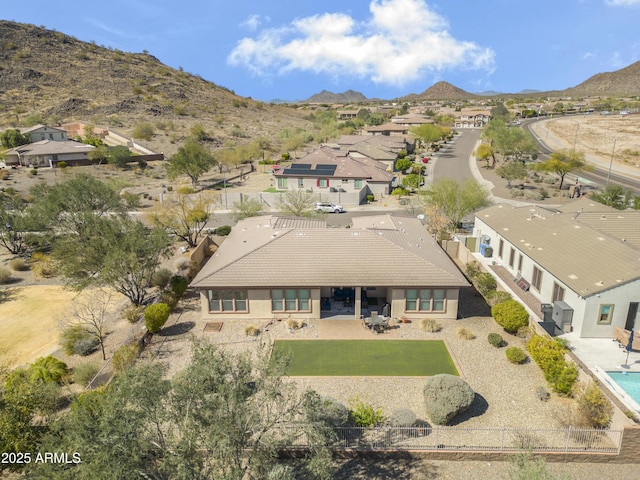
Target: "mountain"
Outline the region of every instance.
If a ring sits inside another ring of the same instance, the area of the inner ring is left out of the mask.
[[[566,95],[579,96],[612,95],[625,96],[633,96],[640,95],[640,60],[626,67],[616,71],[596,74],[585,81],[574,87],[565,90]]]
[[[313,95],[301,103],[322,103],[331,104],[338,103],[345,104],[366,102],[367,98],[362,93],[351,90],[346,91],[342,93],[334,93],[323,89],[321,92]]]
[[[284,128],[312,129],[312,124],[302,118],[303,114],[294,108],[267,104],[235,95],[233,91],[186,72],[168,67],[148,53],[129,53],[84,42],[62,33],[35,26],[0,20],[0,129],[11,126],[23,126],[30,122],[55,124],[78,120],[114,127],[129,134],[137,122],[150,122],[156,127],[152,142],[143,142],[153,149],[169,154],[174,153],[187,137],[193,124],[201,124],[211,137],[210,146],[215,147],[228,143],[242,144],[263,137],[276,144],[280,133]]]
[[[399,98],[398,101],[404,102],[404,100],[408,102],[430,100],[462,100],[476,98],[479,96],[465,91],[445,81],[440,81],[435,84],[420,94],[410,94],[404,97]]]
[[[484,96],[493,96],[504,95],[504,93],[495,91],[484,91],[480,92],[475,92],[475,95]]]

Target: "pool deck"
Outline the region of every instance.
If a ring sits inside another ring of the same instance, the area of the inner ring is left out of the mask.
[[[617,341],[607,338],[581,338],[574,332],[561,335],[562,338],[566,338],[570,343],[571,348],[575,355],[592,370],[598,367],[606,371],[617,371],[640,372],[640,351],[633,351],[629,353],[627,363],[627,352]]]

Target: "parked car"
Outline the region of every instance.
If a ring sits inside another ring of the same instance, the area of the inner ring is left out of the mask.
[[[315,208],[316,212],[331,213],[341,213],[345,211],[342,206],[327,202],[317,202]]]

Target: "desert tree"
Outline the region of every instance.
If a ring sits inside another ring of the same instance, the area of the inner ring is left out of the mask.
[[[8,129],[0,132],[0,144],[7,149],[13,148],[31,143],[31,140],[29,136],[21,133],[19,129]]]
[[[527,178],[528,174],[528,169],[525,163],[519,162],[509,162],[500,166],[496,169],[496,173],[503,178],[507,180],[507,187],[511,189],[511,182],[515,180],[523,180]]]
[[[176,154],[170,157],[165,166],[169,179],[173,180],[182,175],[189,177],[194,188],[195,188],[200,177],[209,171],[212,167],[216,165],[216,160],[212,153],[204,146],[192,140],[187,140],[184,145],[179,148]]]
[[[620,210],[626,209],[632,203],[633,195],[631,190],[617,184],[608,184],[603,190],[592,193],[590,197],[593,200],[600,203]]]
[[[125,146],[119,145],[108,149],[108,154],[107,159],[108,163],[116,166],[120,168],[123,168],[132,160],[133,156],[132,152]]]
[[[424,192],[425,203],[440,215],[443,215],[448,221],[448,229],[455,232],[462,220],[465,216],[489,204],[489,191],[473,179],[468,179],[462,184],[458,183],[455,179],[447,178],[443,178],[432,183]]]
[[[539,171],[550,172],[557,174],[560,178],[559,190],[561,191],[565,177],[569,173],[575,171],[590,171],[593,169],[585,162],[584,153],[579,151],[564,149],[552,153],[547,160],[539,163],[534,168]]]
[[[166,231],[171,235],[181,239],[187,243],[191,248],[197,246],[199,238],[201,234],[212,214],[212,204],[213,200],[210,195],[204,194],[192,195],[179,193],[172,196],[166,197],[163,203],[156,205],[150,213],[149,216],[153,225]]]
[[[277,204],[282,214],[297,217],[311,217],[316,215],[315,207],[316,197],[313,193],[303,190],[289,190],[277,197]]]
[[[232,205],[233,216],[235,220],[241,220],[247,218],[261,215],[262,213],[263,206],[260,200],[254,198],[250,198],[246,199],[242,198],[240,202],[234,202]]]
[[[4,247],[8,252],[14,255],[22,255],[27,249],[26,236],[29,230],[29,214],[24,201],[21,197],[5,195],[0,197],[0,246]]]
[[[489,159],[492,159],[495,165],[495,153],[492,146],[489,143],[483,142],[476,149],[475,154],[478,160],[482,160],[487,162],[487,167],[489,167]]]

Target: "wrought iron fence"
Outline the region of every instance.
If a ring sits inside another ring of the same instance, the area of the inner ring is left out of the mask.
[[[558,429],[507,428],[476,428],[420,426],[414,427],[396,427],[381,426],[377,427],[335,427],[336,439],[334,448],[340,449],[373,450],[441,450],[470,451],[515,452],[525,450],[535,452],[577,453],[619,453],[623,430],[581,429],[576,428]],[[307,438],[303,435],[297,437],[297,443],[289,446],[295,448],[304,448],[308,446]]]

